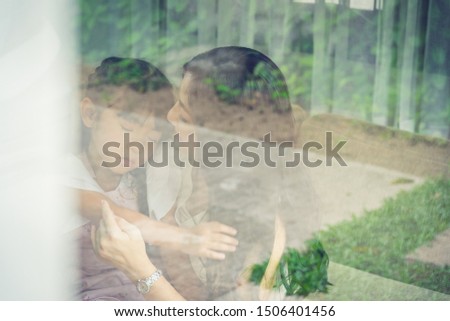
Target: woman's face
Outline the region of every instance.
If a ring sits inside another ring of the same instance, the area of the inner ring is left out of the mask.
[[[112,165],[107,167],[115,174],[124,174],[128,172],[144,165],[148,158],[149,151],[151,153],[149,142],[154,142],[158,140],[160,136],[159,132],[155,130],[155,119],[152,113],[147,111],[152,109],[147,106],[147,97],[132,93],[127,93],[127,95],[119,98],[110,107],[94,106],[96,114],[95,118],[91,125],[90,136],[89,151],[97,166],[107,163]],[[136,108],[137,112],[128,112],[124,106],[130,103],[137,105],[139,104],[143,106]]]
[[[189,136],[194,133],[194,122],[193,113],[191,107],[189,103],[189,94],[191,85],[193,81],[192,74],[186,73],[181,82],[179,92],[178,99],[173,107],[169,111],[167,115],[167,120],[174,126],[175,130],[180,136],[180,141],[187,141]]]

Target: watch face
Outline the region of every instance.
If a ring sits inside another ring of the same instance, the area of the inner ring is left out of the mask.
[[[137,284],[137,290],[142,294],[146,294],[149,290],[148,284],[144,281],[143,280],[139,280]]]

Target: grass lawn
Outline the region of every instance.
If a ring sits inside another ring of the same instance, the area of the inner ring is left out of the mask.
[[[400,193],[394,198],[386,200],[383,206],[376,210],[366,212],[364,216],[335,225],[317,235],[329,256],[331,261],[401,282],[448,294],[450,294],[450,266],[440,267],[430,264],[406,260],[405,256],[417,248],[434,239],[436,235],[450,227],[450,179],[441,179],[430,180],[410,191]]]

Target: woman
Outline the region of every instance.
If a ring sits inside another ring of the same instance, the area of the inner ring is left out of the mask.
[[[233,247],[227,244],[235,240],[228,234],[233,234],[234,230],[219,223],[209,222],[190,228],[183,228],[160,222],[148,216],[144,165],[152,154],[148,142],[158,141],[165,128],[157,119],[161,116],[165,116],[173,104],[172,86],[165,76],[154,66],[142,60],[128,58],[110,57],[102,61],[89,78],[85,95],[80,104],[80,111],[84,136],[82,149],[79,153],[68,156],[65,162],[67,168],[64,174],[66,187],[74,189],[79,197],[79,217],[74,216],[73,221],[67,223],[67,228],[77,241],[79,248],[79,283],[76,296],[84,300],[143,300],[141,294],[122,272],[99,260],[93,251],[90,236],[91,222],[96,222],[101,217],[100,200],[107,201],[117,215],[124,218],[139,227],[145,241],[150,244],[149,248],[161,247],[194,255],[220,259],[224,256],[218,246],[232,251]],[[128,140],[141,148],[127,147],[126,140]],[[165,189],[160,183],[159,188]]]
[[[259,146],[252,150],[253,160],[262,159],[265,163],[250,162],[250,166],[242,166],[242,155],[236,155],[236,148],[228,154],[228,147],[236,143],[257,142],[278,146],[283,142],[294,143],[295,127],[287,86],[284,77],[276,64],[263,54],[255,50],[241,47],[221,47],[199,55],[185,65],[178,100],[166,117],[174,126],[181,139],[187,141],[190,134],[195,134],[197,140],[205,142],[218,142],[226,148],[225,166],[198,169],[207,178],[208,194],[208,219],[217,219],[238,229],[239,249],[221,262],[202,261],[203,266],[191,262],[194,270],[203,272],[202,284],[206,289],[209,299],[256,299],[255,293],[240,291],[249,289],[242,280],[246,279],[245,272],[253,264],[259,262],[270,254],[269,264],[260,287],[258,298],[267,298],[268,291],[273,287],[275,270],[286,243],[286,233],[283,221],[301,214],[301,205],[297,204],[299,190],[295,186],[299,181],[308,186],[300,168],[288,169],[282,163],[272,166],[273,158],[280,162],[288,154],[285,148],[283,155],[272,155]],[[196,202],[186,198],[185,206],[191,208],[181,212],[195,215]],[[165,260],[168,270],[180,266],[180,256],[172,260]],[[183,282],[170,273],[172,283],[179,291],[185,289]],[[172,219],[181,225],[190,219],[181,220],[175,211]],[[93,241],[101,244],[102,234]],[[125,269],[132,270],[131,258]],[[105,250],[105,254],[112,252],[112,247]],[[107,257],[114,262],[114,254]],[[136,261],[140,254],[136,252]],[[237,162],[238,166],[232,167]]]

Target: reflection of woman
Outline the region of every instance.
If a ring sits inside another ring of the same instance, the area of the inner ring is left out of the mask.
[[[198,55],[184,65],[184,73],[180,88],[179,99],[168,115],[168,119],[182,136],[191,133],[189,123],[196,124],[197,139],[201,142],[220,142],[226,151],[225,162],[243,160],[239,150],[230,155],[227,147],[237,143],[260,142],[266,134],[270,133],[273,142],[266,142],[276,145],[282,141],[293,142],[294,128],[288,90],[283,74],[272,60],[256,50],[240,47],[221,47]],[[279,165],[274,168],[269,168],[264,165],[264,152],[258,147],[251,151],[259,154],[260,161],[244,168],[240,166],[226,166],[203,170],[208,180],[208,189],[212,200],[209,205],[210,219],[222,221],[238,230],[239,247],[236,252],[229,254],[225,260],[218,263],[206,262],[207,285],[211,298],[236,299],[256,299],[255,295],[247,292],[248,287],[242,286],[242,273],[251,265],[265,259],[270,253],[270,262],[261,286],[262,291],[272,288],[275,268],[283,251],[285,243],[285,231],[282,216],[289,207],[284,201],[283,180],[283,167]]]
[[[198,55],[184,66],[184,73],[180,88],[179,99],[166,117],[174,125],[182,140],[186,140],[188,135],[193,132],[193,124],[205,128],[194,128],[198,137],[210,141],[219,141],[224,144],[240,139],[258,141],[270,132],[276,143],[282,141],[293,141],[294,125],[287,86],[281,71],[268,57],[257,51],[248,48],[236,47],[221,47]],[[216,264],[206,262],[205,267],[207,278],[206,286],[212,299],[240,288],[237,280],[245,268],[270,254],[270,260],[260,288],[260,298],[265,298],[264,292],[272,288],[275,270],[284,248],[286,240],[286,234],[283,222],[285,215],[298,210],[292,204],[292,198],[286,190],[296,193],[296,188],[285,179],[286,174],[282,166],[273,168],[256,166],[243,171],[242,168],[206,169],[206,177],[210,178],[208,182],[208,189],[213,199],[208,203],[210,214],[213,219],[219,219],[238,229],[239,248],[236,253],[228,256],[226,260]],[[136,278],[133,266],[142,260],[138,248],[128,251],[125,264],[117,264],[131,276]],[[116,263],[125,247],[111,242],[100,251],[100,255]],[[107,234],[103,230],[94,241],[98,246]],[[226,297],[234,299],[247,299],[256,297],[243,297],[238,294]],[[174,286],[179,289],[183,289],[183,284],[174,282]],[[117,243],[127,243],[119,239]]]

